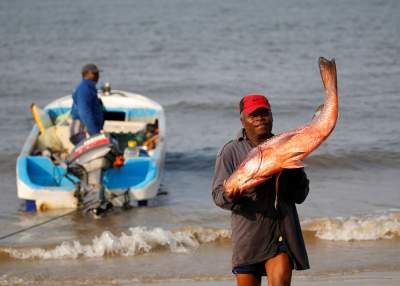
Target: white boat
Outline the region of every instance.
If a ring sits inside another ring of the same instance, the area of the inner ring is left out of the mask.
[[[161,105],[150,99],[141,95],[119,90],[111,90],[104,92],[99,90],[98,96],[103,101],[105,118],[104,131],[118,141],[119,150],[123,152],[125,160],[122,166],[117,168],[112,167],[103,171],[101,179],[105,188],[105,193],[116,202],[131,203],[136,201],[140,205],[147,205],[147,201],[153,198],[158,194],[162,175],[165,155],[165,118],[164,111]],[[73,98],[69,95],[58,99],[47,105],[41,112],[41,121],[46,131],[40,134],[38,123],[34,125],[27,139],[17,160],[16,174],[18,197],[26,202],[26,209],[30,211],[65,208],[79,208],[80,200],[78,194],[79,179],[68,174],[65,162],[74,147],[69,140],[69,130],[71,121],[70,114]]]

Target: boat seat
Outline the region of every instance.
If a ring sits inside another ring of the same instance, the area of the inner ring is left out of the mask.
[[[123,121],[105,120],[103,129],[107,132],[114,133],[135,133],[144,130],[146,126],[146,123],[141,121]]]
[[[142,188],[156,177],[157,171],[156,166],[152,159],[148,157],[137,157],[139,158],[130,159],[125,161],[124,165],[119,168],[115,168],[111,169],[105,171],[104,178],[104,185],[109,189],[123,189],[125,190],[129,188]]]
[[[33,188],[37,189],[45,187],[48,188],[48,187],[60,189],[65,189],[67,192],[75,188],[74,184],[64,176],[65,170],[63,167],[54,165],[52,161],[48,157],[42,156],[23,156],[18,159],[17,166],[20,177],[24,183]]]

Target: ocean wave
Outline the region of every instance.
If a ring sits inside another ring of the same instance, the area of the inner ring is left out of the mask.
[[[305,159],[305,163],[310,166],[317,167],[344,168],[359,169],[363,167],[377,166],[382,167],[398,167],[400,163],[400,152],[385,150],[376,150],[376,146],[372,146],[370,150],[341,150],[333,154],[332,153],[318,154],[313,154]]]
[[[312,167],[316,167],[326,169],[334,169],[338,168],[343,169],[361,169],[367,167],[372,167],[377,166],[380,168],[384,167],[393,168],[393,167],[397,168],[400,164],[400,152],[385,150],[377,150],[371,147],[371,150],[355,150],[351,149],[347,150],[339,150],[335,153],[322,153],[312,154],[304,160],[306,165]],[[194,150],[191,152],[168,152],[166,158],[166,165],[168,169],[175,170],[202,170],[214,167],[216,156],[218,151],[217,148],[206,147],[200,150]]]
[[[182,100],[168,103],[164,103],[163,106],[167,111],[180,111],[197,110],[202,111],[206,110],[221,111],[230,111],[237,114],[239,113],[239,106],[240,96],[236,101],[230,100],[215,102],[215,100],[204,101]],[[275,103],[273,106],[274,114],[292,114],[297,113],[301,111],[310,111],[310,119],[318,105],[316,106],[303,100],[299,100],[293,104],[293,100],[287,103],[283,102]],[[307,120],[307,118],[304,119]]]
[[[370,240],[391,239],[400,237],[400,212],[392,212],[394,213],[378,214],[374,214],[359,216],[328,218],[321,218],[302,221],[302,228],[304,232],[311,231],[319,239],[335,241],[361,241]]]
[[[15,259],[41,259],[45,260],[56,259],[71,259],[118,256],[136,256],[151,252],[168,251],[175,253],[187,253],[203,244],[211,243],[219,241],[230,241],[232,232],[228,229],[189,226],[171,231],[160,228],[149,229],[145,227],[130,227],[128,233],[121,233],[118,237],[107,230],[99,236],[94,238],[91,242],[86,244],[79,241],[65,242],[52,248],[45,247],[23,248],[0,248],[0,256],[6,255]],[[309,219],[301,222],[302,230],[307,238],[309,234],[318,239],[336,241],[362,241],[400,238],[400,212],[390,212],[392,213],[374,214],[359,216]]]
[[[108,231],[103,232],[99,237],[95,237],[90,244],[84,244],[78,241],[64,242],[57,246],[51,249],[41,248],[8,248],[0,249],[0,253],[2,252],[8,254],[11,258],[22,259],[76,259],[82,257],[91,258],[96,257],[119,256],[134,256],[146,253],[162,250],[168,250],[175,253],[185,253],[197,247],[202,244],[230,238],[230,230],[199,227],[188,227],[173,231],[165,230],[161,228],[148,229],[145,227],[135,227],[129,229],[129,233],[123,233],[119,236],[114,235]]]
[[[397,168],[400,164],[400,152],[385,150],[341,150],[335,153],[326,153],[312,154],[305,159],[305,165],[311,167],[326,168],[355,169],[359,169],[371,167],[378,167]],[[212,169],[214,166],[218,149],[209,147],[198,150],[194,150],[191,152],[168,152],[166,158],[166,167],[170,170],[197,170]]]
[[[165,104],[162,106],[168,111],[185,109],[183,110],[198,110],[202,111],[207,110],[231,110],[232,112],[239,111],[238,104],[233,102],[218,102],[218,103],[210,101],[206,102],[201,102],[191,101],[181,100],[183,101],[178,101],[173,103]]]
[[[189,170],[187,171],[197,170],[212,169],[214,166],[217,153],[217,149],[211,148],[205,148],[201,150],[195,150],[192,152],[167,152],[166,156],[165,165],[168,170]]]

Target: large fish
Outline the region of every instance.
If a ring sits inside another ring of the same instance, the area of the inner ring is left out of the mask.
[[[300,168],[304,167],[302,160],[313,151],[320,146],[323,141],[330,135],[334,128],[338,117],[338,101],[337,82],[336,67],[334,59],[330,60],[321,57],[319,60],[319,67],[322,80],[326,93],[324,104],[317,109],[311,122],[305,126],[288,131],[275,136],[267,140],[250,151],[246,158],[235,171],[224,183],[224,190],[231,196],[235,196],[265,181],[277,173],[276,182],[278,182],[279,175],[283,169],[287,169]],[[276,192],[278,194],[278,186]]]

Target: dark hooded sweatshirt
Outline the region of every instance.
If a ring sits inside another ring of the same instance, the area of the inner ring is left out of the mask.
[[[291,259],[296,270],[304,270],[310,268],[295,203],[303,203],[309,192],[309,182],[303,169],[292,169],[283,171],[279,179],[278,206],[275,210],[275,176],[250,190],[238,199],[233,200],[229,199],[223,189],[223,183],[236,169],[254,146],[246,136],[243,129],[237,138],[227,143],[221,150],[217,156],[214,175],[212,183],[212,194],[215,204],[220,207],[231,211],[231,221],[233,252],[232,261],[233,267],[247,265],[265,261],[277,253],[278,243],[283,243]]]

